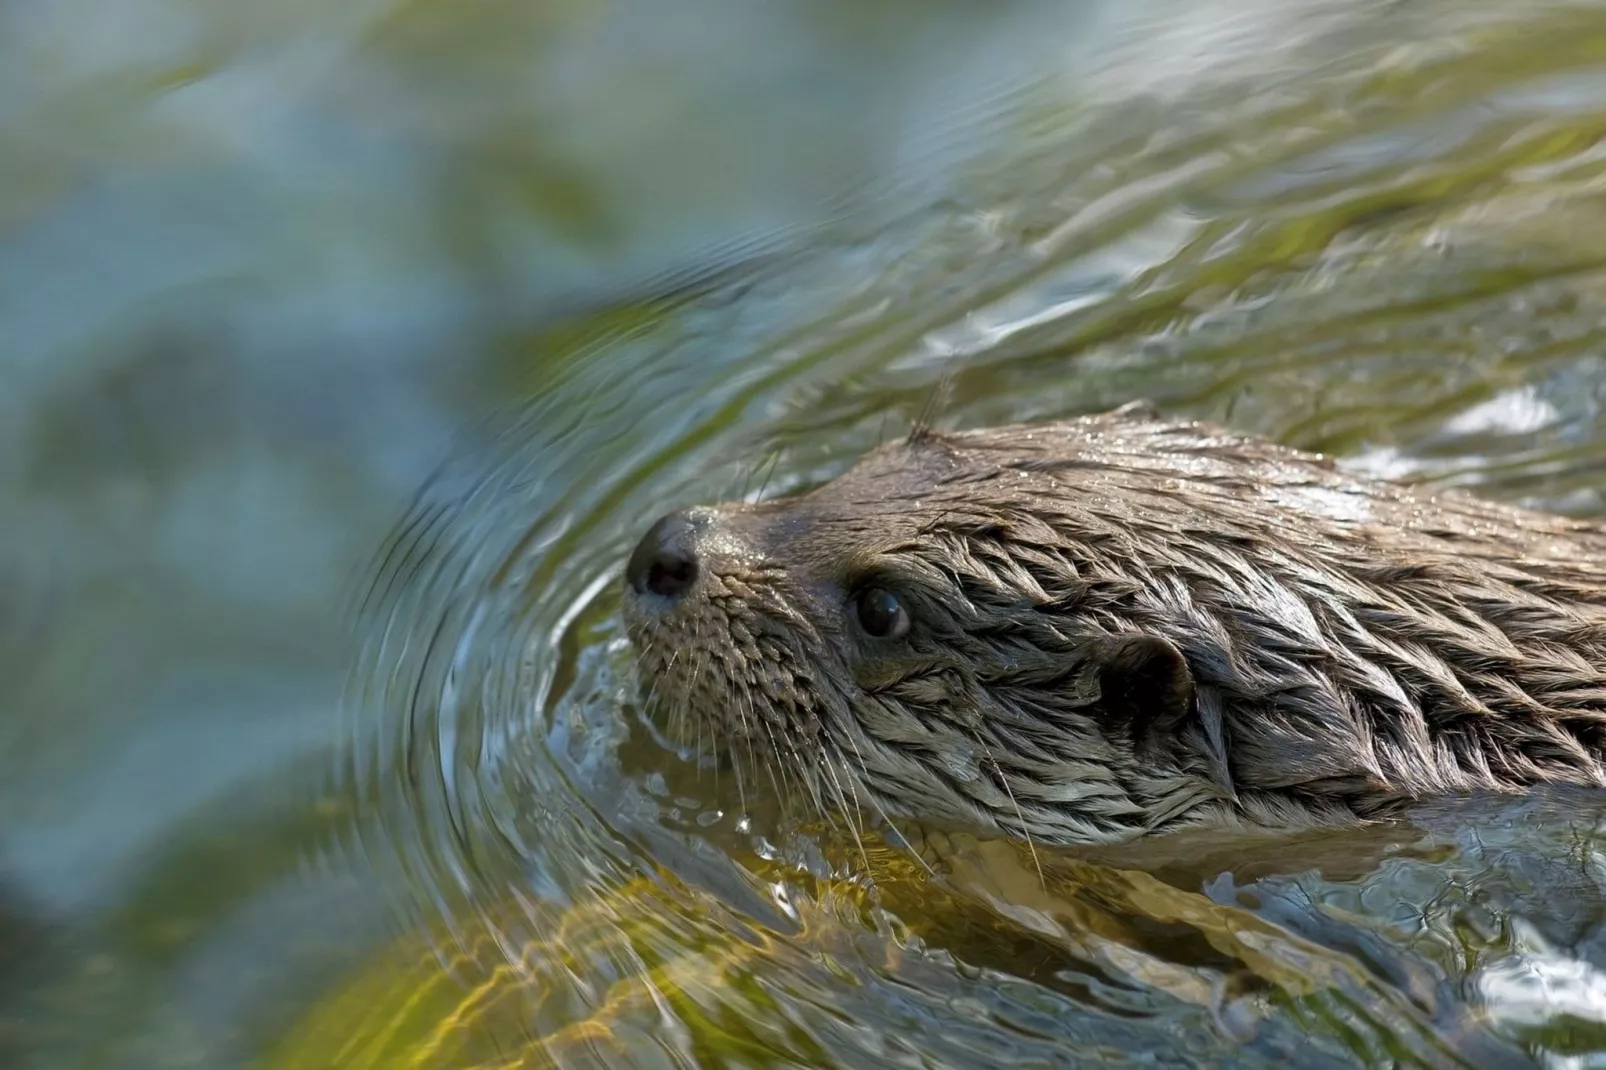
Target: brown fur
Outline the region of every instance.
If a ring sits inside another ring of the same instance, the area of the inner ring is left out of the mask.
[[[837,480],[789,500],[691,511],[700,572],[694,586],[671,604],[627,590],[626,615],[645,678],[655,692],[740,754],[762,754],[817,801],[858,799],[889,814],[961,821],[1053,843],[1108,843],[1191,825],[1301,826],[1379,816],[1412,799],[1476,790],[1515,791],[1543,781],[1606,785],[1606,528],[1347,474],[1326,459],[1198,423],[1168,422],[1138,405],[1066,423],[918,436],[878,449]],[[894,592],[913,617],[906,637],[873,641],[856,624],[854,595],[870,585]]]

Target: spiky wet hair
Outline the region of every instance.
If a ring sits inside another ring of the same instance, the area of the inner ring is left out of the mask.
[[[961,821],[1048,842],[1106,843],[1191,824],[1304,825],[1379,815],[1409,798],[1479,789],[1514,790],[1543,780],[1606,784],[1606,533],[1600,526],[1349,475],[1325,459],[1203,424],[1165,421],[1145,405],[1067,422],[915,437],[877,449],[838,479],[792,499],[687,512],[699,567],[696,585],[670,603],[627,591],[627,619],[646,683],[682,716],[700,720],[737,753],[761,754],[818,801],[858,801],[894,815]],[[907,614],[907,633],[876,639],[859,622],[870,594]]]

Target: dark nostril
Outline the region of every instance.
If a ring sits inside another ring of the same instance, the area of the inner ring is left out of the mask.
[[[672,599],[679,597],[696,582],[699,573],[694,526],[684,513],[671,513],[661,518],[649,529],[633,552],[626,570],[627,581],[636,592]]]
[[[645,588],[653,594],[672,599],[678,597],[695,582],[698,572],[696,561],[691,558],[669,553],[658,555],[650,564],[646,573]]]

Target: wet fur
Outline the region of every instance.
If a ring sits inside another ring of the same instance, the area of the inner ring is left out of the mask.
[[[627,594],[626,616],[648,686],[738,755],[756,754],[819,801],[856,799],[888,814],[963,821],[1050,843],[1111,843],[1190,825],[1299,827],[1381,816],[1410,799],[1477,790],[1513,791],[1541,782],[1606,784],[1606,528],[1347,474],[1326,459],[1200,423],[1170,422],[1137,405],[1068,423],[917,436],[877,449],[839,479],[794,499],[697,511],[704,570],[696,591],[665,613]],[[852,596],[869,585],[894,591],[914,616],[909,636],[892,642],[868,639],[856,626]]]

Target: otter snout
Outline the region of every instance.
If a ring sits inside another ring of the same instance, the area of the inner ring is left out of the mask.
[[[626,582],[638,596],[652,596],[672,601],[678,600],[695,585],[702,571],[698,541],[708,526],[706,511],[682,510],[667,514],[655,522],[638,543],[627,564]]]

